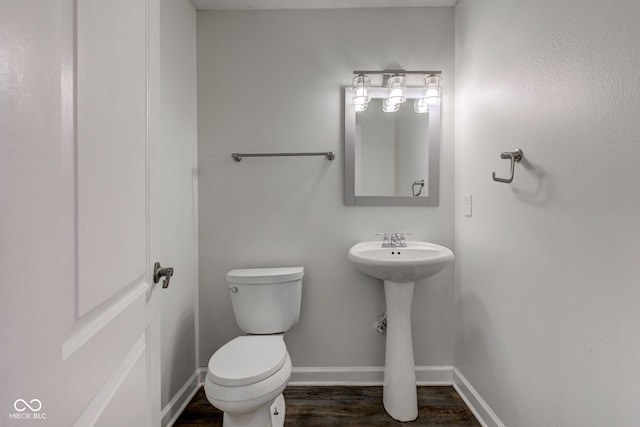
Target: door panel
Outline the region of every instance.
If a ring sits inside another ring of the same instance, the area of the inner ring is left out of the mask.
[[[77,26],[76,35],[77,57],[77,119],[76,124],[77,166],[78,276],[78,315],[83,316],[122,289],[138,282],[145,276],[147,265],[146,159],[147,147],[147,113],[148,5],[146,0],[78,0],[77,5]]]
[[[113,384],[109,384],[107,379],[117,371],[130,352],[138,345],[142,334],[147,335],[144,326],[147,322],[147,293],[149,288],[146,283],[142,283],[136,293],[124,296],[122,300],[114,302],[115,309],[113,313],[104,313],[107,317],[103,319],[95,318],[90,322],[82,323],[81,327],[74,330],[74,334],[66,341],[63,348],[64,368],[66,384],[75,394],[74,407],[76,411],[80,411],[98,397],[93,398],[99,389],[103,392],[114,393]],[[144,407],[146,402],[132,401]],[[127,407],[123,414],[133,408]],[[138,398],[146,396],[143,392]]]
[[[139,404],[141,396],[146,395],[149,385],[147,374],[148,361],[149,357],[147,344],[148,338],[146,332],[136,342],[96,395],[91,400],[74,423],[72,427],[95,426],[103,426],[107,427],[120,426],[150,426],[150,419],[147,406]]]
[[[149,146],[157,143],[154,105],[157,89],[159,26],[158,0],[4,0],[0,2],[0,145],[0,194],[4,204],[0,229],[0,260],[4,283],[0,288],[0,325],[0,425],[98,426],[160,426],[159,309],[159,287],[151,285],[149,170]],[[39,401],[27,409],[15,403]]]
[[[158,60],[153,46],[158,41],[154,0],[76,0],[76,21],[75,41],[76,51],[75,117],[77,254],[76,319],[63,346],[64,369],[70,390],[74,391],[73,410],[77,414],[73,426],[156,426],[159,418],[159,391],[158,387],[159,343],[158,287],[151,284],[149,182],[149,146],[152,142],[151,97],[153,69]]]

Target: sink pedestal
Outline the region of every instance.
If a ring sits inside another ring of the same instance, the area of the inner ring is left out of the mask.
[[[443,270],[454,258],[453,252],[448,248],[427,242],[419,241],[406,241],[406,247],[382,247],[381,242],[365,241],[356,244],[349,249],[348,258],[361,272],[384,281],[387,311],[387,327],[384,376],[383,403],[385,409],[392,418],[403,422],[415,420],[418,416],[417,393],[411,329],[411,310],[413,293],[416,281],[429,277]]]
[[[415,282],[396,282],[385,279],[384,284],[387,312],[387,320],[383,401],[384,408],[391,417],[400,421],[411,421],[416,420],[418,413],[416,379],[412,341],[411,314],[412,299]]]

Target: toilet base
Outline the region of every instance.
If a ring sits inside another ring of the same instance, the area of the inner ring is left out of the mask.
[[[271,406],[271,417],[272,427],[282,427],[284,426],[286,407],[285,400],[283,394],[280,394],[275,400]]]
[[[279,394],[274,401],[267,403],[256,410],[248,413],[232,413],[224,412],[223,419],[223,427],[283,427],[284,425],[286,406],[283,394]]]

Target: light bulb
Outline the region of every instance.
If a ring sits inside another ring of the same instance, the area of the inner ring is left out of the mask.
[[[394,75],[396,76],[389,77],[387,81],[387,86],[389,89],[389,95],[388,99],[390,103],[397,104],[402,103],[406,100],[404,95],[405,83],[405,75]]]
[[[440,97],[440,80],[438,76],[431,76],[425,79],[425,88],[426,86],[425,97],[427,104],[432,104],[438,101]]]
[[[356,105],[365,104],[370,101],[370,94],[371,82],[370,77],[363,74],[359,74],[353,78],[353,85],[352,83],[353,91],[352,102]]]
[[[421,99],[416,99],[414,102],[414,112],[421,114],[430,112],[429,111],[429,104],[427,99],[425,98],[419,98]]]
[[[368,107],[368,103],[364,103],[358,104],[354,103],[353,105],[356,112],[361,112],[365,111]]]
[[[385,112],[395,112],[399,110],[400,104],[395,102],[391,102],[391,100],[389,99],[385,99],[383,103],[382,110]]]

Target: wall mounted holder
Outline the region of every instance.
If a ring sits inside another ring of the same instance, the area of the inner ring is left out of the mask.
[[[492,174],[493,180],[497,182],[507,183],[511,183],[513,181],[515,164],[516,162],[520,162],[523,156],[523,153],[521,149],[517,149],[512,152],[505,152],[501,153],[501,159],[511,159],[510,170],[510,174],[509,178],[500,178],[496,177],[496,173],[494,171]]]

